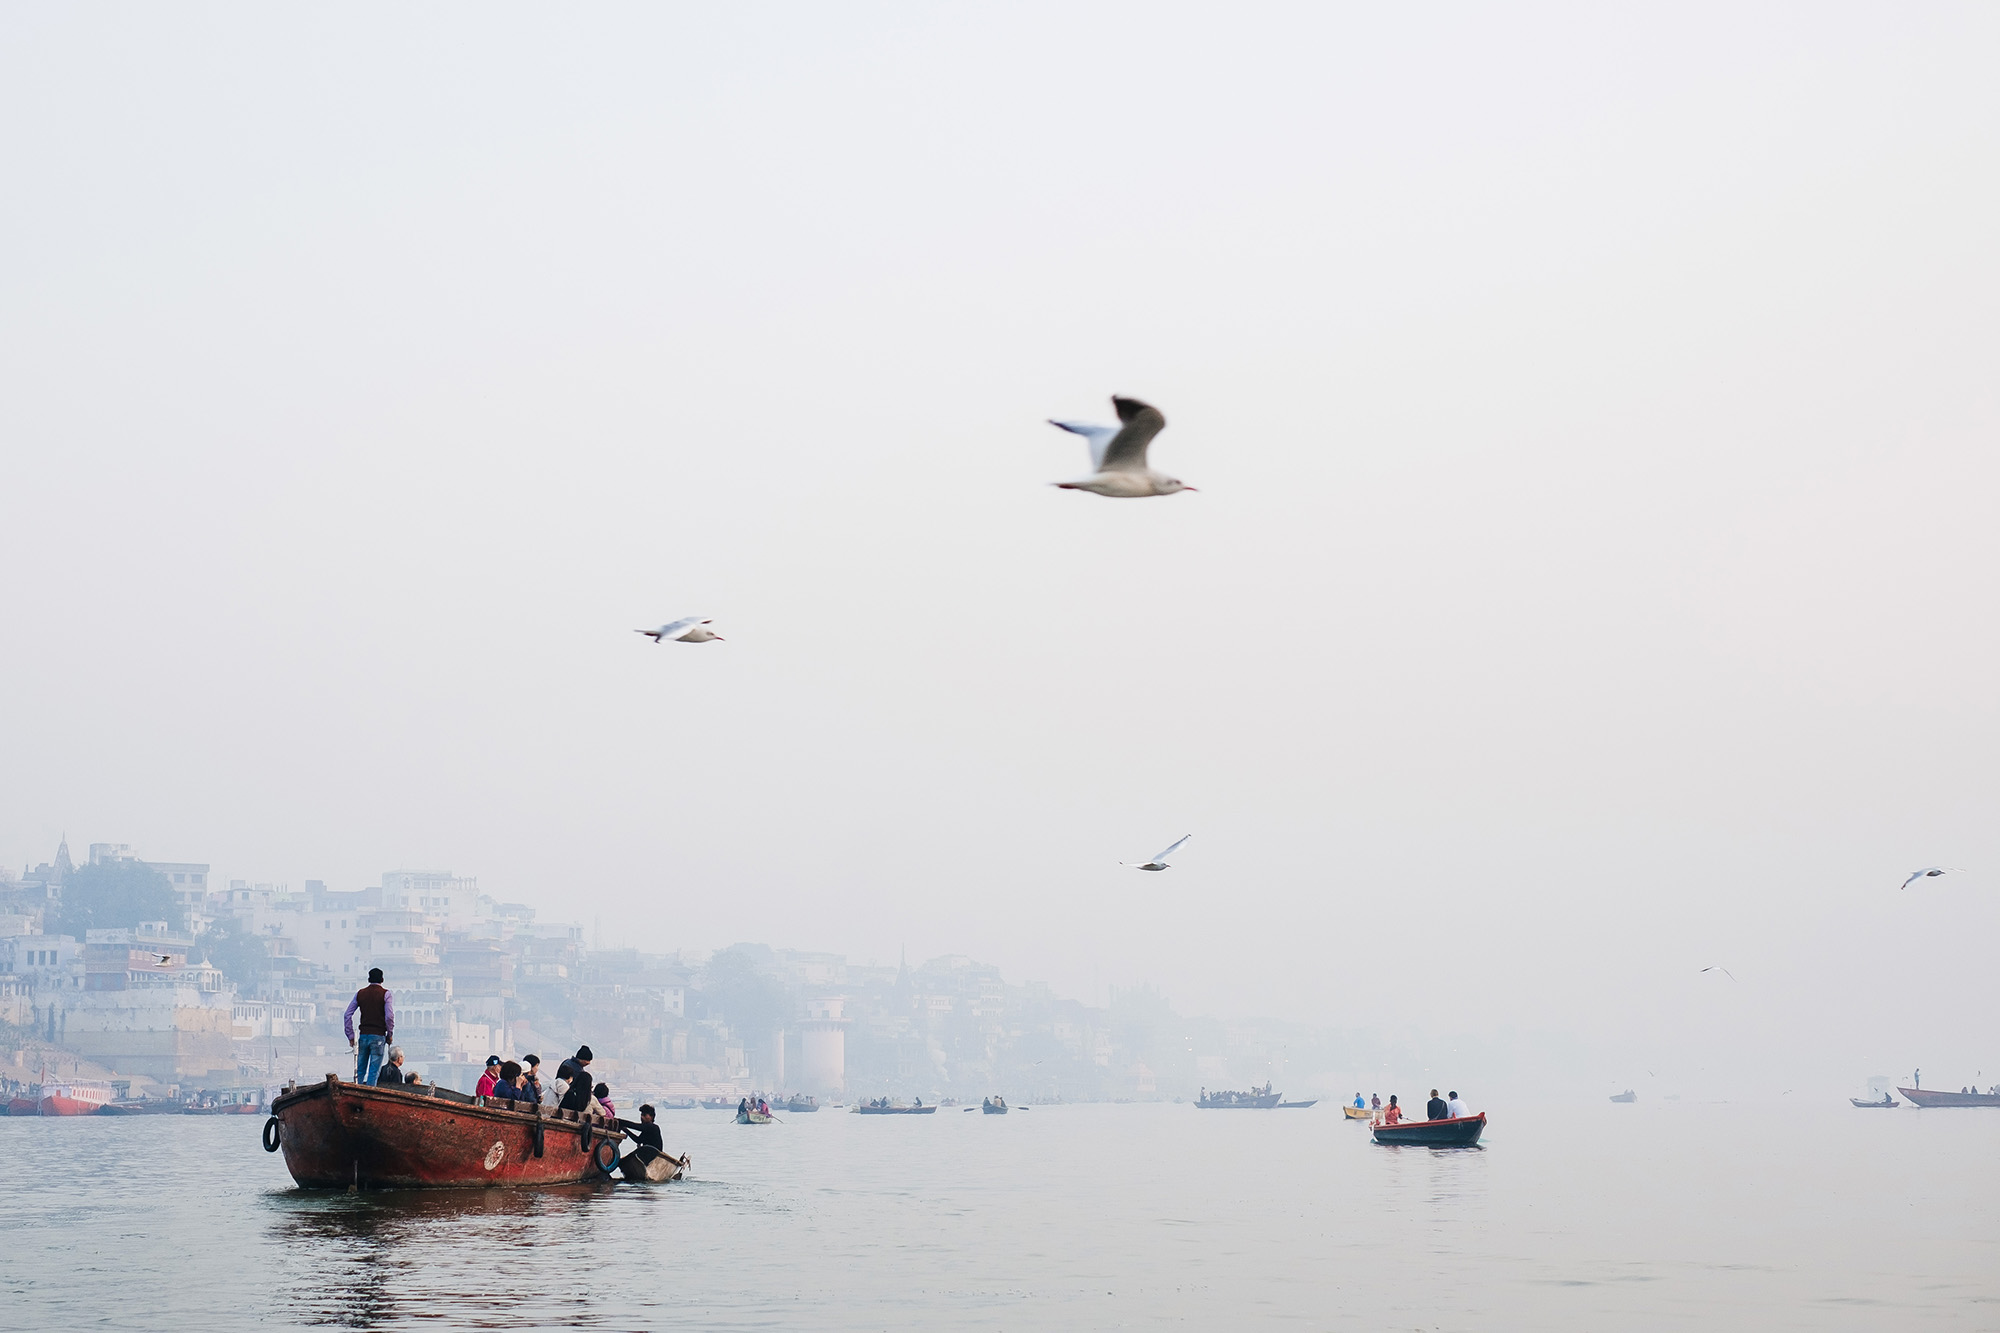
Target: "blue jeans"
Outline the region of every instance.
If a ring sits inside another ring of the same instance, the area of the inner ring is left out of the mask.
[[[361,1034],[358,1039],[355,1079],[355,1083],[375,1084],[384,1060],[387,1043],[386,1036],[372,1034]]]

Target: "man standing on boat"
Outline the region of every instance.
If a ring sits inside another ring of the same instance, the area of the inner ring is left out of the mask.
[[[356,1057],[355,1083],[372,1085],[376,1083],[388,1043],[393,1034],[394,1017],[391,993],[382,985],[384,974],[380,968],[372,968],[368,974],[368,985],[358,991],[343,1014],[343,1028]],[[360,1018],[360,1035],[357,1045],[355,1023],[357,1012]]]

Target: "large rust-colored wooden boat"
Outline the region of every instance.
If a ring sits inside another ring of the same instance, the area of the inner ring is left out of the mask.
[[[618,1120],[508,1101],[476,1098],[434,1086],[387,1088],[344,1082],[329,1073],[324,1082],[290,1088],[272,1102],[263,1137],[267,1151],[282,1151],[288,1171],[299,1185],[310,1188],[427,1188],[555,1185],[607,1179],[619,1169],[618,1148],[624,1133]]]

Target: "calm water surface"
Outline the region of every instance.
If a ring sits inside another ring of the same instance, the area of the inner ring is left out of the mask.
[[[1499,1106],[1480,1150],[1381,1149],[1326,1104],[1305,1112],[1199,1112],[1187,1106],[1086,1106],[884,1119],[825,1110],[767,1127],[738,1127],[718,1113],[668,1113],[666,1142],[694,1154],[694,1180],[667,1186],[609,1185],[552,1190],[308,1195],[257,1144],[262,1118],[0,1119],[0,1306],[10,1327],[680,1328],[1101,1328],[1161,1326],[1435,1329],[2000,1329],[2000,1111],[1863,1111],[1843,1106],[1606,1104],[1546,1109]]]

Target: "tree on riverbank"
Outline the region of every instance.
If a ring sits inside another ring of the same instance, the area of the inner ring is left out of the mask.
[[[82,866],[70,872],[63,881],[61,899],[53,914],[56,924],[50,931],[83,940],[88,930],[130,928],[147,921],[163,921],[176,930],[183,924],[182,913],[166,875],[136,860],[117,860]]]

